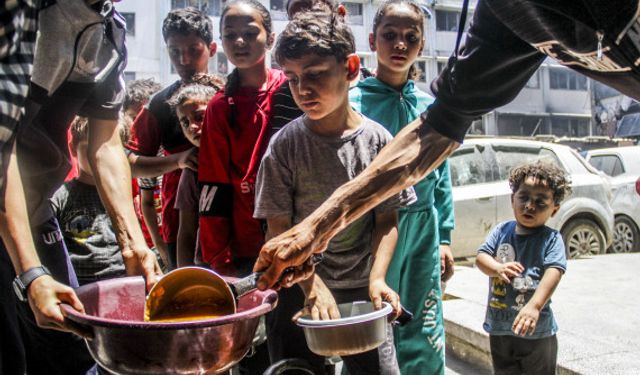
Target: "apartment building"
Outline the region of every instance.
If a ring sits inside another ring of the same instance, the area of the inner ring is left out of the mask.
[[[541,134],[576,137],[601,134],[592,125],[592,97],[590,93],[591,80],[558,64],[548,58],[513,102],[490,113],[474,123],[469,132],[480,134],[530,136]],[[154,0],[150,1],[126,1],[117,3],[116,7],[128,21],[128,38],[129,60],[125,79],[131,79],[152,77],[165,85],[179,78],[172,70],[161,34],[161,23],[169,9],[190,6],[205,10],[213,19],[216,39],[219,43],[219,17],[224,4],[224,0]],[[462,0],[427,0],[422,3],[425,14],[425,31],[426,45],[418,64],[422,74],[417,83],[425,90],[429,90],[429,84],[443,68],[455,45]],[[356,41],[357,52],[364,66],[375,70],[376,61],[368,46],[368,35],[371,30],[374,14],[381,0],[350,0],[342,2],[348,10],[347,22],[351,25]],[[286,0],[260,0],[271,12],[274,23],[274,32],[279,33],[287,24],[285,8]],[[225,74],[233,68],[220,47],[215,57],[210,60],[210,71]],[[471,0],[471,13],[476,2]]]

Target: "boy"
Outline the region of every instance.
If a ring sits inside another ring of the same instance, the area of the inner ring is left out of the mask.
[[[267,239],[274,237],[301,221],[316,208],[341,184],[353,178],[369,164],[391,137],[383,127],[355,112],[348,102],[349,83],[358,76],[359,64],[351,31],[341,18],[321,13],[308,12],[297,15],[280,36],[276,49],[276,58],[287,76],[295,102],[305,113],[276,133],[265,154],[257,177],[255,217],[267,220]],[[272,362],[289,357],[301,357],[312,363],[317,373],[323,373],[323,359],[309,352],[300,329],[291,323],[291,316],[302,307],[315,318],[329,319],[340,317],[335,304],[371,299],[377,309],[385,299],[398,311],[399,297],[385,282],[386,271],[397,241],[397,207],[414,202],[415,196],[412,190],[406,190],[390,199],[348,227],[330,242],[323,262],[316,267],[316,273],[300,284],[307,301],[297,287],[281,290],[279,306],[267,317],[268,341]],[[342,357],[351,374],[399,373],[390,336],[381,347],[362,354]]]
[[[132,137],[127,147],[134,152],[128,156],[133,172],[139,177],[154,177],[164,174],[162,186],[162,236],[167,246],[170,270],[176,267],[176,246],[178,226],[178,211],[174,209],[176,193],[182,169],[186,167],[193,168],[197,165],[197,155],[191,150],[192,146],[184,137],[174,111],[166,102],[183,83],[189,82],[196,73],[208,73],[208,59],[215,54],[217,46],[213,39],[213,26],[209,17],[204,13],[194,8],[171,10],[163,22],[162,32],[172,64],[181,79],[156,94],[139,114],[132,126]],[[156,156],[160,147],[164,149],[165,157]]]
[[[511,171],[509,183],[513,193],[511,197],[515,220],[502,223],[495,228],[478,251],[476,263],[479,269],[490,277],[490,291],[484,328],[489,333],[493,366],[496,374],[555,374],[557,354],[556,324],[550,305],[550,298],[566,269],[566,260],[564,243],[558,231],[545,226],[546,221],[558,211],[560,203],[571,190],[563,171],[551,164],[537,162],[517,167]]]
[[[51,205],[60,226],[79,284],[82,285],[100,280],[118,277],[126,275],[124,264],[115,235],[111,221],[100,199],[91,167],[87,157],[88,135],[87,118],[76,117],[71,126],[71,153],[77,160],[78,176],[60,187],[53,196],[51,200]],[[121,126],[120,135],[122,141],[126,143],[127,129]]]

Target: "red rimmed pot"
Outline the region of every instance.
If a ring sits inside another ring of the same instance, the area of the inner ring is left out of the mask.
[[[76,291],[85,308],[85,315],[76,311],[70,306],[63,304],[62,308],[66,321],[80,331],[85,332],[85,339],[91,355],[99,365],[116,374],[150,375],[155,374],[214,374],[224,372],[242,359],[250,349],[260,317],[273,309],[277,301],[277,293],[271,290],[263,291],[256,290],[239,298],[237,312],[231,315],[210,319],[185,322],[166,323],[144,322],[145,285],[143,277],[126,277],[93,283],[80,287]]]

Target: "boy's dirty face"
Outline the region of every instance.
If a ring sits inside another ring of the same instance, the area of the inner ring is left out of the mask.
[[[517,191],[511,197],[515,217],[518,224],[526,228],[535,228],[543,226],[549,218],[555,214],[559,208],[559,205],[555,204],[553,197],[553,192],[548,186],[546,181],[538,179],[529,175],[520,185]]]
[[[185,136],[194,146],[199,147],[203,121],[207,105],[206,101],[188,100],[176,107],[176,113],[183,132]]]
[[[265,57],[265,51],[270,48],[273,41],[273,35],[269,35],[263,25],[264,20],[259,12],[247,4],[240,3],[231,7],[224,16],[221,32],[223,45],[225,53],[230,61],[238,68],[242,69],[251,67],[263,61]]]
[[[287,78],[295,101],[302,111],[312,120],[319,120],[332,113],[344,105],[348,105],[348,100],[344,99],[348,96],[349,83],[357,74],[357,67],[354,72],[349,71],[349,61],[339,62],[334,56],[319,56],[315,54],[307,54],[298,59],[288,59],[283,62],[282,67]]]
[[[395,5],[390,5],[385,14],[381,19],[375,33],[370,35],[370,46],[372,51],[376,52],[379,63],[388,69],[395,71],[407,71],[421,53],[424,45],[422,26],[422,17],[416,13],[414,9],[405,4],[399,4]]]
[[[189,35],[173,34],[167,38],[167,48],[170,60],[180,78],[184,81],[189,81],[194,74],[199,73],[208,73],[208,64],[209,58],[215,54],[216,46],[213,42],[209,45],[194,33],[187,34]]]

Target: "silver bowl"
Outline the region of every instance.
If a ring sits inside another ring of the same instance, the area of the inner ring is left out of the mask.
[[[392,306],[384,301],[381,310],[375,310],[372,302],[357,301],[337,305],[341,315],[341,319],[325,320],[313,320],[308,314],[298,319],[297,325],[303,328],[308,347],[314,353],[324,356],[339,356],[359,354],[376,348],[386,341],[388,318],[393,312]]]

